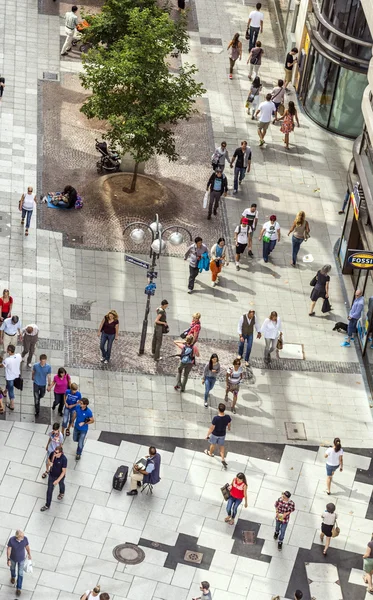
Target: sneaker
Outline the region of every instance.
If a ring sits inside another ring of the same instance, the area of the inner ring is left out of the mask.
[[[216,217],[217,214],[217,211],[215,210],[214,209],[213,213]]]
[[[282,545],[284,544],[282,542],[278,542],[278,550],[282,550]]]
[[[236,270],[239,271],[240,269],[240,268],[239,264],[236,264]]]
[[[278,539],[279,533],[275,531],[273,538],[276,540]]]
[[[345,211],[343,210],[339,211],[338,212],[339,215],[344,214],[345,214]]]
[[[212,283],[212,287],[216,287],[216,281],[215,281],[213,282]]]
[[[340,346],[343,347],[349,347],[352,345],[347,341],[345,341],[341,343]]]
[[[191,288],[190,290],[189,288],[187,291],[188,294],[191,294],[192,292]]]
[[[208,403],[206,402],[204,402],[204,407],[207,408],[208,408]]]
[[[103,364],[108,364],[108,360],[105,359],[103,362]]]
[[[246,367],[250,367],[250,365],[249,361],[246,361],[245,364]]]
[[[104,362],[105,360],[106,359],[102,358],[101,357],[100,362]]]
[[[251,120],[255,120],[255,115],[253,114],[251,118]]]
[[[248,252],[248,257],[249,255],[252,259],[254,257],[253,253],[250,249]]]
[[[207,220],[211,220],[211,215],[208,215],[207,218]]]
[[[177,385],[175,385],[174,388],[176,391],[180,390],[181,386]]]
[[[233,406],[232,411],[233,412],[231,413],[236,414],[236,410]]]
[[[238,190],[235,190],[235,188],[232,192],[233,194],[237,194]]]
[[[229,79],[232,80],[233,79],[233,75],[231,74],[229,74]]]
[[[264,141],[262,140],[259,141],[259,146],[262,146],[264,143]]]
[[[226,461],[224,460],[222,460],[222,464],[226,469],[228,466],[228,465]]]
[[[76,461],[80,460],[81,456],[82,455],[76,454],[76,458],[75,456]]]
[[[33,365],[30,363],[26,366],[29,368],[32,368]]]

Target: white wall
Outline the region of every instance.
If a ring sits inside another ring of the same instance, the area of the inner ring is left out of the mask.
[[[300,48],[306,17],[308,6],[309,0],[300,0],[299,12],[298,15],[296,29],[295,33],[296,45],[299,49]],[[373,1],[373,0],[368,0],[368,1]]]

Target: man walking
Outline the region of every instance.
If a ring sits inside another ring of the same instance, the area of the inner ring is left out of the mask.
[[[18,316],[12,316],[4,320],[0,328],[1,341],[3,344],[4,350],[10,345],[14,345],[16,348],[17,342],[17,336],[19,335],[21,339],[21,331],[22,325],[20,320]]]
[[[355,298],[351,307],[348,317],[347,337],[346,337],[345,341],[340,344],[343,347],[349,347],[351,346],[350,342],[353,337],[357,327],[357,323],[361,316],[364,306],[364,298],[360,289],[357,289],[355,293]]]
[[[216,443],[219,447],[222,464],[226,469],[228,465],[225,460],[225,450],[224,446],[225,442],[226,430],[230,431],[231,427],[231,417],[225,414],[226,405],[223,403],[219,403],[218,408],[218,415],[214,416],[210,427],[207,434],[206,439],[210,441],[210,446],[209,450],[204,450],[204,453],[211,457],[213,456]]]
[[[219,166],[211,176],[208,181],[207,186],[207,191],[210,190],[210,195],[208,209],[208,214],[207,219],[210,220],[211,218],[211,214],[217,215],[217,210],[219,206],[219,202],[221,195],[227,196],[228,189],[228,185],[227,178]]]
[[[252,243],[253,235],[255,231],[257,226],[259,213],[258,212],[256,203],[252,203],[250,208],[245,209],[242,214],[243,217],[247,219],[250,231],[248,238],[248,254],[252,259],[254,256],[252,250]]]
[[[161,359],[160,352],[162,344],[164,334],[167,333],[168,329],[166,310],[168,306],[168,300],[162,300],[160,308],[159,306],[156,311],[157,315],[154,324],[154,330],[152,342],[152,351],[153,357],[155,361],[159,361]]]
[[[39,509],[43,512],[49,509],[51,504],[54,488],[58,483],[59,487],[59,491],[58,500],[62,500],[65,493],[65,480],[67,465],[67,459],[63,452],[63,446],[58,446],[54,451],[49,454],[47,467],[48,479],[48,483],[46,501],[45,505]]]
[[[203,242],[202,237],[196,237],[194,242],[187,250],[184,256],[184,260],[187,260],[189,256],[189,271],[188,292],[189,294],[193,292],[195,280],[198,275],[199,271],[198,265],[199,261],[204,253],[208,253],[208,248]]]
[[[51,384],[51,366],[47,362],[47,355],[41,353],[39,363],[34,363],[32,371],[33,391],[34,395],[35,415],[37,417],[40,411],[40,401],[45,395],[47,383],[49,388]]]
[[[78,23],[78,18],[76,14],[78,10],[78,7],[74,5],[71,9],[71,11],[65,13],[65,30],[66,38],[63,46],[61,51],[61,55],[66,55],[69,50],[70,50],[72,46],[72,42],[75,34],[76,27]]]
[[[271,99],[272,97],[271,93],[266,94],[266,100],[259,104],[258,108],[255,114],[256,118],[260,112],[260,118],[258,124],[258,135],[260,140],[258,145],[262,146],[265,142],[266,143],[264,139],[265,137],[274,112],[276,111],[276,107],[274,103]]]
[[[241,141],[241,147],[236,149],[234,153],[230,163],[230,167],[233,168],[233,164],[236,160],[234,174],[234,181],[233,192],[235,195],[238,191],[238,185],[241,184],[245,177],[245,174],[250,172],[251,164],[251,158],[252,154],[251,149],[247,144],[247,141]]]
[[[278,549],[282,551],[282,547],[285,534],[290,517],[290,514],[295,510],[295,506],[294,501],[290,500],[291,494],[289,491],[285,491],[279,499],[275,502],[276,516],[276,523],[275,528],[274,539],[277,540],[278,538]]]
[[[261,339],[261,334],[260,329],[258,325],[259,320],[256,314],[255,310],[249,310],[247,314],[242,315],[239,321],[237,330],[239,335],[238,355],[242,361],[244,351],[245,341],[246,343],[245,365],[248,367],[250,366],[249,361],[253,343],[254,331],[254,326],[257,333],[257,339]]]
[[[21,593],[23,580],[23,574],[26,552],[29,560],[31,560],[31,553],[28,540],[27,538],[21,530],[16,530],[15,535],[9,539],[7,547],[7,564],[11,572],[11,578],[10,582],[14,585],[16,582],[16,595],[20,597]],[[16,576],[16,566],[18,573]]]
[[[82,398],[74,409],[75,415],[75,419],[73,435],[73,440],[78,443],[76,455],[76,460],[80,460],[83,449],[86,436],[88,432],[88,426],[94,423],[94,419],[93,414],[91,410],[88,406],[90,401],[86,398]]]
[[[36,324],[30,324],[21,331],[23,345],[22,356],[22,360],[28,354],[26,361],[28,367],[31,368],[32,366],[32,359],[34,354],[36,350],[36,346],[38,339],[39,329]]]
[[[0,366],[5,368],[6,387],[8,391],[9,397],[9,404],[6,405],[12,412],[14,409],[14,401],[15,397],[14,392],[14,380],[20,377],[20,367],[22,360],[21,354],[15,354],[15,345],[10,344],[7,349],[7,356],[2,362]]]
[[[249,52],[255,47],[256,43],[259,33],[263,33],[263,24],[264,16],[262,12],[260,11],[262,4],[257,2],[255,11],[250,12],[247,26],[249,30]]]
[[[298,54],[298,50],[295,46],[287,55],[285,61],[285,83],[284,87],[286,92],[289,92],[288,87],[289,83],[291,83],[294,64],[297,60],[296,55]]]
[[[146,458],[145,468],[141,469],[141,465],[137,464],[134,465],[130,481],[131,489],[127,494],[129,496],[138,494],[137,488],[138,484],[144,484],[148,483],[155,486],[160,480],[160,473],[161,457],[154,446],[149,446],[149,454]]]

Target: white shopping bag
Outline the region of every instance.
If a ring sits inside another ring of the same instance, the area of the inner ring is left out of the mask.
[[[203,208],[206,209],[208,204],[209,193],[210,192],[206,191],[203,199]]]
[[[32,561],[30,560],[26,560],[24,566],[24,572],[29,574],[33,573],[33,568]]]

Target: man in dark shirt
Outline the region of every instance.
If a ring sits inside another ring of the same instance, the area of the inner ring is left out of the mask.
[[[228,185],[227,178],[220,167],[218,166],[215,171],[211,176],[208,181],[207,186],[207,191],[210,190],[210,195],[208,207],[208,214],[207,219],[210,220],[211,218],[211,214],[217,215],[217,210],[219,206],[219,201],[222,194],[227,195]]]
[[[7,547],[7,564],[10,568],[11,574],[11,583],[16,585],[16,595],[20,597],[23,581],[23,573],[26,554],[27,551],[28,559],[31,560],[31,554],[28,539],[21,530],[17,530],[14,535],[9,539]],[[16,580],[16,565],[18,569],[17,583]]]
[[[50,453],[47,468],[48,475],[49,473],[46,503],[40,510],[43,512],[49,509],[51,504],[54,486],[59,485],[59,492],[58,499],[62,501],[65,491],[65,478],[67,466],[67,459],[63,452],[62,446],[58,446],[55,451]]]
[[[292,80],[292,75],[294,64],[296,61],[297,63],[297,58],[295,58],[298,53],[298,50],[295,46],[287,55],[285,61],[285,83],[284,87],[286,92],[290,91],[287,88],[289,84]]]
[[[251,148],[247,146],[247,141],[241,141],[241,147],[236,149],[233,155],[230,164],[231,169],[236,158],[234,175],[234,179],[233,194],[237,193],[238,189],[238,184],[241,184],[244,178],[245,178],[245,174],[250,172],[251,162]]]
[[[226,405],[222,403],[219,403],[218,408],[218,414],[212,420],[212,424],[209,429],[207,434],[206,439],[210,440],[210,448],[204,451],[206,455],[213,457],[214,455],[214,449],[216,444],[218,445],[223,466],[227,468],[227,464],[225,460],[225,451],[224,447],[226,432],[226,430],[230,431],[231,427],[231,417],[225,414]]]

